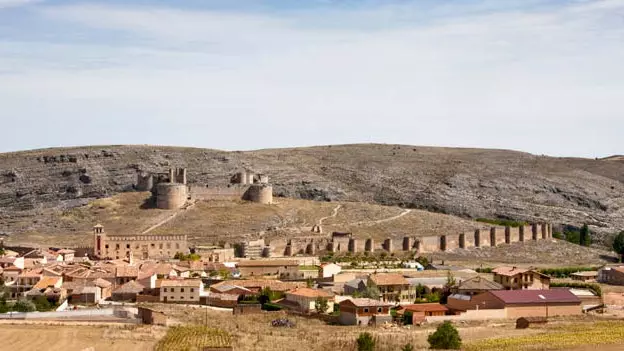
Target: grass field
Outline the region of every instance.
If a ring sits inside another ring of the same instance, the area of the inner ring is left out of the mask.
[[[153,350],[158,339],[162,338],[164,331],[157,331],[153,328],[138,326],[121,327],[117,326],[56,325],[41,324],[0,324],[0,350],[23,350],[78,351],[90,348],[96,350],[129,351]]]

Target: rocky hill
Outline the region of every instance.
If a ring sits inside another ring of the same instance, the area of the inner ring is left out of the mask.
[[[163,172],[170,167],[188,167],[190,184],[226,185],[230,174],[244,167],[270,175],[277,196],[328,201],[357,201],[424,209],[467,217],[505,218],[576,225],[588,223],[598,232],[611,233],[624,228],[624,161],[619,157],[602,159],[556,158],[503,150],[465,149],[367,144],[234,152],[204,149],[151,146],[104,146],[49,149],[0,154],[0,232],[14,232],[11,223],[17,218],[34,216],[44,208],[69,208],[81,205],[93,199],[133,190],[137,170]]]

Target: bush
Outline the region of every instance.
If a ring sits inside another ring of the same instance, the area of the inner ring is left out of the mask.
[[[550,276],[554,278],[567,278],[573,273],[587,271],[595,271],[601,268],[599,267],[594,267],[587,266],[583,267],[571,267],[551,268],[539,269],[538,272]]]
[[[360,351],[373,351],[375,348],[375,341],[371,334],[366,332],[360,334],[356,342],[357,342],[357,350]]]
[[[36,311],[36,307],[31,301],[25,300],[18,300],[12,307],[13,310],[17,312],[31,312]]]
[[[282,309],[282,307],[276,304],[270,303],[266,303],[264,304],[263,304],[261,309],[267,311],[281,311]]]
[[[44,296],[38,296],[31,302],[33,302],[37,311],[44,312],[52,310],[55,306]]]
[[[484,267],[486,268],[478,268],[474,270],[478,273],[492,273],[493,268],[489,267]]]
[[[624,231],[621,231],[614,239],[613,244],[612,246],[614,251],[620,255],[620,262],[622,262],[622,257],[624,257]]]
[[[496,225],[502,226],[517,227],[528,225],[528,222],[510,220],[506,219],[493,219],[481,218],[477,218],[476,221],[479,222]]]
[[[406,345],[402,347],[401,351],[414,351],[414,348],[412,344],[410,343],[406,344]]]
[[[450,322],[446,321],[442,324],[441,324],[433,334],[429,335],[428,340],[431,349],[461,349],[461,339],[457,330]]]

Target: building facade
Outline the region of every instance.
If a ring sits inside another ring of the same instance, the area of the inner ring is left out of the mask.
[[[103,226],[97,225],[93,228],[94,232],[94,253],[97,258],[104,259],[123,259],[131,256],[143,259],[156,258],[173,258],[178,251],[184,253],[188,252],[187,235],[108,235],[104,230]]]
[[[199,303],[201,294],[203,293],[204,287],[203,283],[200,279],[194,280],[186,279],[184,280],[164,280],[160,282],[160,302],[167,302],[190,303]]]
[[[550,285],[550,277],[533,270],[514,267],[498,267],[492,271],[494,283],[495,282],[502,285],[506,290],[536,290],[549,289]]]

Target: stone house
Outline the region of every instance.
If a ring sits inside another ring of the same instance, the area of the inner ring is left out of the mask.
[[[407,279],[403,275],[395,273],[378,273],[369,275],[368,284],[369,287],[376,287],[380,293],[380,298],[382,301],[395,303],[413,303],[416,297],[416,287],[411,285]]]
[[[605,266],[598,271],[597,277],[597,281],[600,283],[615,285],[624,285],[624,266],[618,266],[614,267],[610,266]]]
[[[456,294],[460,294],[472,296],[488,291],[493,290],[503,290],[504,286],[496,282],[491,281],[480,276],[477,276],[463,281],[451,288],[451,291]]]
[[[362,326],[377,325],[392,321],[392,318],[390,314],[390,308],[392,304],[385,302],[372,299],[362,298],[344,300],[338,304],[340,312],[339,319],[340,324],[345,325],[358,325]]]
[[[576,272],[571,274],[570,277],[572,280],[584,282],[595,282],[599,273],[596,271],[584,271],[582,272]]]
[[[239,262],[235,265],[243,278],[270,276],[276,276],[280,279],[289,280],[293,280],[302,279],[303,275],[299,272],[299,265],[297,261],[293,260],[248,260]]]
[[[550,285],[550,277],[531,269],[526,269],[515,267],[498,267],[492,271],[494,282],[501,284],[506,290],[536,290],[549,289]]]
[[[180,280],[164,280],[160,282],[160,302],[171,302],[196,304],[200,302],[200,295],[203,295],[204,285],[200,279],[186,279]]]
[[[324,290],[308,288],[297,288],[285,293],[285,298],[280,303],[291,309],[304,313],[316,312],[316,299],[321,298],[326,299],[328,303],[327,309],[325,313],[333,311],[334,307],[334,296],[330,293]]]
[[[139,283],[135,281],[129,281],[117,289],[113,290],[111,298],[114,301],[126,301],[135,302],[138,294],[142,293],[145,287]]]

